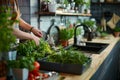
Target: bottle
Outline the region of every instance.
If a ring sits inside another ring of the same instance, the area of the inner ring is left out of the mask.
[[[102,31],[106,31],[106,20],[103,16],[101,20]]]
[[[87,41],[92,41],[93,35],[93,33],[92,32],[88,32],[87,39]]]

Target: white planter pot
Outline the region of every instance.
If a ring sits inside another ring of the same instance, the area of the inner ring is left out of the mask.
[[[117,0],[117,2],[120,2],[120,0]]]
[[[98,0],[92,0],[92,2],[98,2]]]
[[[79,13],[84,13],[85,8],[86,10],[86,5],[79,5]]]
[[[100,0],[100,2],[104,2],[106,0]]]
[[[12,72],[13,70],[13,75],[15,79],[16,80],[28,80],[28,74],[29,70],[24,68],[25,69],[13,69]]]
[[[48,4],[49,13],[50,12],[56,12],[56,4]]]
[[[0,51],[0,60],[2,60],[2,53]]]
[[[17,51],[15,50],[13,51],[11,51],[2,53],[4,59],[7,60],[16,60]]]

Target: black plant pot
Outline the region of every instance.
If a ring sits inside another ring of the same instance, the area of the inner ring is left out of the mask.
[[[42,60],[38,61],[40,64],[40,70],[53,71],[59,72],[60,73],[64,73],[75,74],[79,75],[86,71],[89,67],[91,63],[91,59],[89,58],[88,62],[85,62],[87,63],[82,65],[78,64],[69,64],[55,63],[43,61]]]

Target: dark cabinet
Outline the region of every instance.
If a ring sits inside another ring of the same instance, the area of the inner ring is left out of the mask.
[[[119,53],[120,47],[120,40],[114,47],[110,53],[102,64],[96,72],[91,78],[90,80],[119,80],[119,55],[120,51]]]

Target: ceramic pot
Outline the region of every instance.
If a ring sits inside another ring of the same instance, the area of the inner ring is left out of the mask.
[[[92,2],[98,2],[98,0],[92,0]]]
[[[0,77],[0,80],[7,80],[7,78],[5,77]]]
[[[56,12],[56,4],[48,4],[48,8],[49,12]]]
[[[61,40],[61,45],[64,47],[68,46],[68,40]]]
[[[100,2],[105,2],[105,0],[100,0]]]
[[[16,60],[17,51],[16,50],[12,50],[14,51],[5,52],[2,54],[4,59],[7,60]]]
[[[115,37],[119,37],[120,33],[120,32],[114,32],[114,35]]]
[[[106,2],[110,3],[114,1],[112,0],[106,0]]]
[[[0,60],[0,80],[6,80],[7,74],[7,68],[6,61],[4,60]]]
[[[16,68],[11,71],[13,71],[13,75],[15,78],[15,80],[28,80],[28,74],[29,70],[24,68],[25,69],[16,69]]]
[[[117,2],[120,2],[120,0],[117,0]]]

